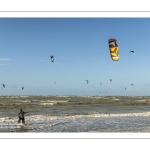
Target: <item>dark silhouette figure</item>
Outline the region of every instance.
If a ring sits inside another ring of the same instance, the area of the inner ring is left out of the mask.
[[[24,112],[21,108],[20,111],[18,115],[18,119],[19,117],[18,122],[19,124],[22,119],[22,123],[26,124],[25,123],[25,118],[24,114],[29,112]]]

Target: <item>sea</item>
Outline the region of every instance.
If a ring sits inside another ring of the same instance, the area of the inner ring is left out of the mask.
[[[66,133],[106,133],[110,132],[115,133],[150,133],[150,96],[0,96],[0,132],[3,133]],[[24,112],[28,112],[25,115],[25,124],[18,123],[18,114],[21,108],[22,108]]]

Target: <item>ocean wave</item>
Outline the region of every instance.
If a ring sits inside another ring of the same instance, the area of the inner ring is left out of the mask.
[[[149,105],[150,103],[150,97],[143,97],[121,96],[0,96],[0,102],[5,104],[18,103],[27,103],[31,102],[33,104],[38,104],[42,105],[41,103],[43,103],[43,105],[50,105],[54,104],[63,105],[76,105],[81,104],[79,105],[86,104],[95,104],[118,105]],[[48,104],[49,103],[51,104]]]
[[[109,132],[116,131],[114,132],[135,131],[148,131],[149,129],[149,123],[147,117],[150,117],[150,112],[136,113],[132,113],[112,114],[103,114],[95,112],[90,112],[89,114],[85,115],[62,116],[41,115],[38,115],[26,116],[25,121],[26,119],[26,124],[24,125],[23,126],[20,122],[18,125],[18,118],[16,117],[10,117],[0,118],[0,132],[84,132],[94,132],[92,131],[100,132],[98,131],[105,132]]]
[[[51,100],[47,100],[45,101],[41,101],[37,104],[40,105],[54,105],[58,104],[67,103],[68,101],[67,99],[66,101],[60,100],[55,100],[57,101]]]
[[[37,105],[53,105],[57,104],[57,102],[49,103],[51,102],[47,103],[40,103]]]
[[[94,117],[92,118],[105,117],[145,117],[150,116],[150,112],[134,113],[129,113],[113,114],[108,114],[93,112],[90,113],[85,115],[79,115],[63,116],[59,116],[43,115],[38,115],[26,116],[26,121],[33,121],[46,120],[44,121],[48,120],[52,120],[65,119],[69,119],[84,118],[90,118]],[[0,123],[3,122],[7,123],[8,122],[14,122],[18,120],[18,118],[16,117],[2,117],[4,118],[0,118]]]

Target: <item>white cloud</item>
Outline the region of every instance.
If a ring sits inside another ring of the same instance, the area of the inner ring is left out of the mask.
[[[12,59],[6,58],[0,58],[0,61],[12,61]]]

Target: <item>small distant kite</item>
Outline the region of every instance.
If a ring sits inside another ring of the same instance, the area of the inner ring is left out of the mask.
[[[125,89],[126,91],[126,86]]]
[[[137,54],[135,52],[135,51],[129,51],[129,53]]]
[[[89,81],[87,80],[85,80],[87,83],[87,85]]]
[[[24,88],[25,87],[22,87],[22,91]]]
[[[54,56],[51,55],[50,57],[52,62],[54,62]]]
[[[113,38],[112,38],[108,40],[109,48],[111,57],[113,61],[118,61],[119,59],[119,49],[117,41],[117,39]]]
[[[5,84],[1,84],[3,85],[3,88],[5,88]]]
[[[112,82],[112,79],[110,79],[110,82]]]
[[[100,86],[102,84],[100,81]]]
[[[131,84],[131,86],[134,86],[134,84]]]

